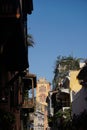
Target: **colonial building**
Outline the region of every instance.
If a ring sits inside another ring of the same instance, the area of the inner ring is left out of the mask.
[[[11,129],[17,130],[21,130],[21,108],[23,101],[23,100],[24,80],[23,80],[26,74],[26,70],[29,66],[28,59],[28,54],[27,35],[27,15],[32,13],[33,9],[33,4],[32,0],[0,0],[0,130],[13,130]]]
[[[48,94],[48,93],[51,89],[51,85],[45,78],[41,78],[37,81],[36,94],[36,113],[39,112],[38,110],[41,105],[40,113],[41,112],[42,112],[44,116],[42,119],[43,120],[43,124],[41,127],[40,125],[38,126],[39,120],[37,122],[37,130],[38,130],[38,127],[41,128],[44,128],[40,130],[44,130],[48,129],[48,117],[47,119],[48,113],[48,106],[46,102],[46,101]],[[40,105],[37,105],[38,104]]]

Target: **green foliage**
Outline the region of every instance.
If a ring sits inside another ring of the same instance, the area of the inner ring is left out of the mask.
[[[48,123],[50,127],[53,127],[53,123],[54,121],[53,117],[48,117]]]
[[[25,100],[28,99],[28,90],[26,88],[24,91],[24,98]]]
[[[58,118],[62,118],[62,117],[66,119],[64,120],[70,120],[71,118],[71,109],[69,108],[70,109],[65,109],[64,112],[61,108],[57,113],[56,111],[55,117]]]
[[[56,112],[54,116],[57,118],[61,118],[63,116],[63,112],[61,108],[58,112]]]
[[[62,130],[87,130],[87,110],[85,110],[78,115],[73,115],[71,118],[71,109],[65,109],[63,112],[62,110],[62,109],[58,111],[54,116],[55,117],[52,117],[50,122],[54,122],[54,125],[57,129],[58,127]]]
[[[59,87],[58,86],[58,83],[62,81],[60,80],[63,79],[67,74],[68,76],[69,70],[78,70],[80,68],[79,65],[79,64],[82,59],[80,58],[75,58],[71,56],[65,57],[67,56],[58,56],[55,64],[54,71],[53,86],[55,88]]]
[[[69,109],[65,109],[64,111],[61,109],[56,112],[53,117],[49,117],[48,119],[48,123],[51,127],[51,125],[55,127],[53,128],[58,128],[62,130],[64,129],[65,130],[71,130],[72,124],[71,111],[70,107]]]
[[[34,42],[33,38],[31,34],[28,34],[27,37],[27,44],[30,48],[30,46],[33,47],[34,46]]]

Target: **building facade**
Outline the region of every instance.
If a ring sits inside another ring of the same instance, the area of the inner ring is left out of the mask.
[[[27,35],[27,15],[29,15],[32,13],[33,9],[33,1],[31,0],[0,0],[0,130],[10,130],[12,129],[17,130],[21,130],[21,109],[23,102],[23,97],[24,83],[23,78],[24,78],[26,74],[26,70],[29,66],[28,59],[28,54]],[[7,116],[6,117],[6,118],[3,117]]]
[[[78,115],[81,113],[85,110],[87,110],[87,87],[86,82],[85,82],[81,84],[82,83],[79,83],[84,81],[82,79],[85,77],[83,76],[82,77],[81,81],[79,80],[77,79],[79,78],[77,78],[80,72],[83,68],[85,65],[86,64],[82,64],[81,67],[82,68],[78,71],[72,71],[71,74],[70,86],[71,90],[71,96],[72,110],[72,115],[75,115],[73,114]],[[82,72],[84,73],[85,72],[86,74],[86,70],[84,71]],[[86,75],[85,74],[82,74],[85,75],[86,78]]]
[[[43,128],[41,130],[45,129],[44,130],[48,129],[48,106],[46,102],[47,96],[48,96],[48,92],[49,92],[51,88],[51,84],[44,78],[40,78],[37,82],[36,93],[36,106],[39,106],[37,105],[38,103],[40,107],[41,106],[40,112],[41,110],[44,116],[43,121]],[[38,109],[38,107],[36,107],[36,112]],[[38,121],[37,123],[39,123]]]

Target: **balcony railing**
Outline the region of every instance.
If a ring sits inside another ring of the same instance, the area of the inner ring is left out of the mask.
[[[27,73],[25,77],[23,79],[24,85],[24,89],[27,90],[28,93],[28,97],[24,97],[24,101],[22,107],[23,108],[33,108],[35,105],[35,99],[34,92],[34,88],[36,88],[36,75],[28,73]]]
[[[24,100],[24,102],[22,106],[22,108],[33,108],[34,106],[34,100],[32,99],[27,99],[29,100]]]

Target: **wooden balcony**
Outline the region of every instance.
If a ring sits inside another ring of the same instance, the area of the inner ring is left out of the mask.
[[[32,91],[35,87],[36,89],[36,76],[37,75],[33,74],[27,72],[27,74],[25,76],[24,78],[23,76],[24,88],[29,90],[32,89]]]
[[[21,5],[20,2],[21,1],[15,0],[0,0],[0,18],[13,17],[19,18],[21,14],[21,6],[19,5]]]
[[[23,79],[24,85],[24,89],[28,91],[28,97],[25,98],[23,103],[22,108],[33,108],[35,105],[35,100],[34,96],[35,98],[34,92],[34,88],[36,88],[36,75],[27,73],[27,74]]]
[[[20,17],[22,13],[27,14],[31,14],[33,9],[33,4],[32,0],[20,0],[22,1],[18,0],[0,0],[0,18],[4,18],[11,17],[9,18],[13,17],[20,18]]]
[[[24,102],[22,106],[22,108],[33,108],[34,106],[34,100],[32,99],[27,99],[29,100],[24,100]]]

